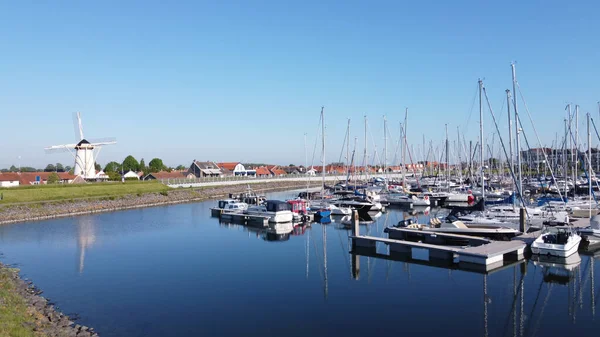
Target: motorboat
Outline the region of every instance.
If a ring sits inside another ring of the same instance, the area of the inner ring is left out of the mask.
[[[251,215],[257,215],[262,216],[269,217],[269,222],[273,223],[277,223],[292,222],[294,213],[291,210],[291,205],[284,201],[276,200],[266,200],[265,204],[263,205],[250,206],[245,212],[246,214]]]
[[[223,199],[218,201],[217,207],[211,208],[211,216],[218,216],[224,212],[243,212],[248,209],[248,203],[241,202],[235,199]]]
[[[546,227],[542,233],[531,245],[531,250],[533,254],[557,256],[560,257],[567,257],[577,252],[577,250],[581,241],[581,238],[571,226],[558,226],[554,227]]]
[[[588,246],[594,246],[600,244],[600,215],[590,217],[590,226],[583,228],[579,228],[576,230],[577,232]]]
[[[492,238],[505,239],[509,239],[517,235],[521,234],[518,230],[504,226],[481,224],[466,224],[459,220],[451,221],[442,221],[435,217],[431,219],[429,224],[421,224],[415,223],[410,219],[401,221],[394,227],[400,227],[419,230],[443,233],[467,235]]]

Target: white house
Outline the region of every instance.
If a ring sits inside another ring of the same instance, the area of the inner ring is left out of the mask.
[[[223,163],[217,163],[218,167],[223,170],[225,174],[230,175],[239,176],[243,176],[247,175],[247,171],[241,162],[225,162]]]
[[[0,187],[12,187],[19,186],[20,177],[19,174],[15,173],[0,173]]]
[[[139,174],[130,170],[131,171],[129,171],[123,175],[123,178],[128,179],[140,179]]]

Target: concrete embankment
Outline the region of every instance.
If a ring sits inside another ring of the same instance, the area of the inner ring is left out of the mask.
[[[232,193],[236,194],[246,191],[248,187],[241,185],[214,186],[197,189],[189,188],[172,189],[167,192],[159,193],[136,194],[120,196],[109,196],[98,198],[39,202],[37,203],[17,204],[0,206],[0,225],[9,223],[44,220],[54,218],[89,214],[163,205],[201,201],[223,197]],[[306,182],[290,181],[271,182],[252,185],[252,190],[258,193],[306,187]],[[311,186],[317,186],[318,182],[314,182]]]

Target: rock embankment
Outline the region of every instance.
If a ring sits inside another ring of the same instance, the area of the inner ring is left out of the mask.
[[[248,187],[241,185],[207,187],[199,189],[173,189],[166,192],[103,197],[98,198],[50,201],[27,204],[0,205],[0,224],[4,224],[18,222],[42,220],[60,217],[81,215],[94,213],[164,205],[189,202],[194,202],[224,197],[231,193],[236,194],[244,192]],[[253,191],[260,193],[264,192],[306,187],[306,182],[272,182],[261,184],[256,184],[252,186]]]
[[[34,286],[31,282],[21,279],[17,270],[7,267],[0,263],[0,271],[3,281],[9,283],[6,288],[14,295],[22,299],[25,305],[29,308],[23,318],[23,328],[33,331],[37,335],[52,337],[95,337],[99,335],[91,328],[77,324],[71,318],[56,310],[53,304],[47,299],[41,296],[41,291]],[[0,297],[0,306],[2,302],[2,297]]]

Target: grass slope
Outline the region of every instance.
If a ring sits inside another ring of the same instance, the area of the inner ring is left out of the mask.
[[[6,188],[0,189],[3,199],[0,204],[23,203],[49,201],[55,201],[85,198],[119,196],[131,194],[141,194],[166,191],[170,188],[158,182],[132,182],[120,183],[122,182],[110,183],[105,183],[74,184],[70,185],[49,185],[29,186]]]
[[[0,267],[0,337],[21,337],[40,336],[32,330],[35,323],[34,313],[31,308],[27,306],[23,298],[16,293],[14,281],[11,277],[12,270]]]

